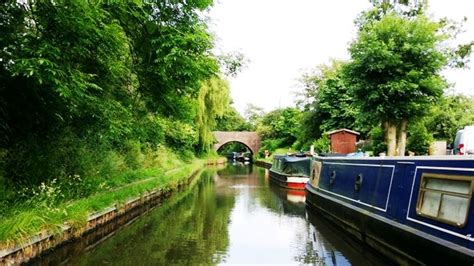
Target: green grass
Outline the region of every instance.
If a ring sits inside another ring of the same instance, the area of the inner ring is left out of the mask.
[[[0,249],[23,243],[33,236],[41,232],[55,233],[60,232],[63,226],[67,225],[77,229],[86,224],[88,217],[92,214],[113,206],[122,206],[126,201],[156,189],[172,189],[180,182],[205,164],[206,160],[220,158],[217,154],[212,153],[204,155],[198,159],[192,156],[184,156],[168,148],[161,146],[154,149],[135,149],[133,153],[104,152],[102,159],[94,163],[92,159],[87,159],[87,164],[94,170],[87,171],[86,176],[74,175],[65,176],[27,187],[8,187],[4,185],[0,174],[0,192],[5,192],[0,195]]]
[[[269,163],[272,163],[273,161],[273,156],[269,156],[268,158],[260,158],[257,160],[267,162]]]
[[[201,154],[200,158],[205,159],[216,159],[225,158],[225,157],[219,154],[215,151],[211,150],[204,154]]]
[[[289,153],[296,153],[299,151],[292,150],[288,148],[279,148],[272,152],[268,158],[259,158],[259,160],[260,160],[271,163],[273,162],[273,159],[274,155],[283,155]]]
[[[3,218],[0,224],[0,248],[12,247],[16,244],[22,244],[32,236],[42,232],[60,232],[62,226],[66,224],[76,229],[86,224],[88,216],[94,213],[105,209],[109,207],[123,205],[126,201],[144,194],[148,192],[159,188],[168,189],[174,189],[180,182],[189,177],[191,173],[201,168],[203,164],[203,160],[195,160],[191,163],[186,164],[170,156],[165,162],[161,163],[160,168],[150,168],[127,172],[108,183],[109,188],[85,198],[54,204],[46,200],[31,200],[18,205],[13,208],[8,216]]]

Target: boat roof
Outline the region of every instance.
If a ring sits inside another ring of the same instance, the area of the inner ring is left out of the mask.
[[[315,157],[298,156],[285,154],[280,154],[278,155],[274,155],[274,159],[280,159],[282,158],[286,160],[284,161],[291,162],[297,162],[301,161],[312,160],[310,159]]]
[[[284,161],[291,162],[297,162],[311,160],[311,157],[299,157],[291,156],[287,156],[283,158],[286,160]]]

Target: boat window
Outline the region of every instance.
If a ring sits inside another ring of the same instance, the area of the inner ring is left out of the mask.
[[[474,177],[449,175],[431,174],[424,173],[422,177],[417,204],[417,214],[459,227],[463,227],[467,221],[468,213],[472,196]]]

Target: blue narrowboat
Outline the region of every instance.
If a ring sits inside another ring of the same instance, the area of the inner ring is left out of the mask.
[[[308,182],[311,170],[312,162],[312,157],[299,156],[279,155],[275,155],[273,161],[272,166],[269,171],[271,180],[272,180],[279,185],[287,189],[300,190],[304,193],[305,188],[305,184]]]
[[[309,181],[306,185],[306,202],[307,206],[328,218],[359,239],[375,249],[402,264],[427,264],[474,265],[474,207],[472,203],[474,187],[474,156],[463,157],[447,156],[436,157],[421,156],[419,157],[360,157],[317,157],[313,160],[312,173]]]

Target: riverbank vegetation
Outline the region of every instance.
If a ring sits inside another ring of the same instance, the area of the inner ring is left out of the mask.
[[[55,179],[47,183],[43,183],[36,188],[28,188],[32,191],[22,191],[28,197],[24,200],[16,200],[13,205],[6,209],[0,225],[0,248],[7,248],[24,242],[39,233],[51,233],[60,232],[64,226],[71,226],[74,232],[85,226],[90,215],[111,207],[121,208],[127,201],[141,196],[149,192],[156,190],[170,191],[176,189],[178,184],[186,181],[194,173],[203,167],[204,160],[196,160],[191,163],[184,163],[174,157],[175,161],[166,168],[161,167],[144,169],[115,176],[107,182],[102,183],[97,186],[90,186],[89,194],[73,199],[66,200],[70,194],[71,184],[62,184]],[[77,191],[82,193],[86,190],[74,185]],[[80,183],[82,177],[78,176],[71,178]]]
[[[190,174],[189,166],[194,169],[197,156],[207,156],[212,146],[211,131],[218,126],[214,121],[226,115],[224,111],[230,107],[229,90],[225,77],[235,74],[244,62],[241,55],[217,55],[213,53],[214,42],[203,13],[213,2],[208,0],[192,1],[146,1],[120,2],[100,1],[89,3],[78,1],[7,1],[0,4],[0,134],[0,242],[21,239],[38,231],[56,228],[64,222],[81,223],[88,213],[121,201],[155,187],[168,187],[178,180]]]
[[[375,1],[373,9],[363,12],[355,22],[358,29],[357,36],[347,48],[351,57],[348,61],[332,60],[329,64],[320,66],[303,74],[299,81],[302,91],[296,106],[273,111],[262,116],[256,126],[262,132],[263,144],[260,156],[265,149],[272,152],[279,148],[298,150],[307,150],[313,144],[317,153],[329,152],[329,141],[326,133],[334,129],[346,128],[361,132],[361,139],[367,140],[360,148],[377,154],[384,151],[387,155],[405,155],[408,150],[417,154],[427,154],[431,143],[434,139],[443,140],[452,143],[456,131],[467,125],[474,125],[474,98],[451,93],[447,82],[441,74],[444,69],[456,67],[465,67],[474,42],[452,47],[453,40],[460,29],[460,25],[446,19],[435,21],[429,18],[423,3],[391,4],[386,1]],[[286,115],[289,112],[293,112],[289,121]]]

